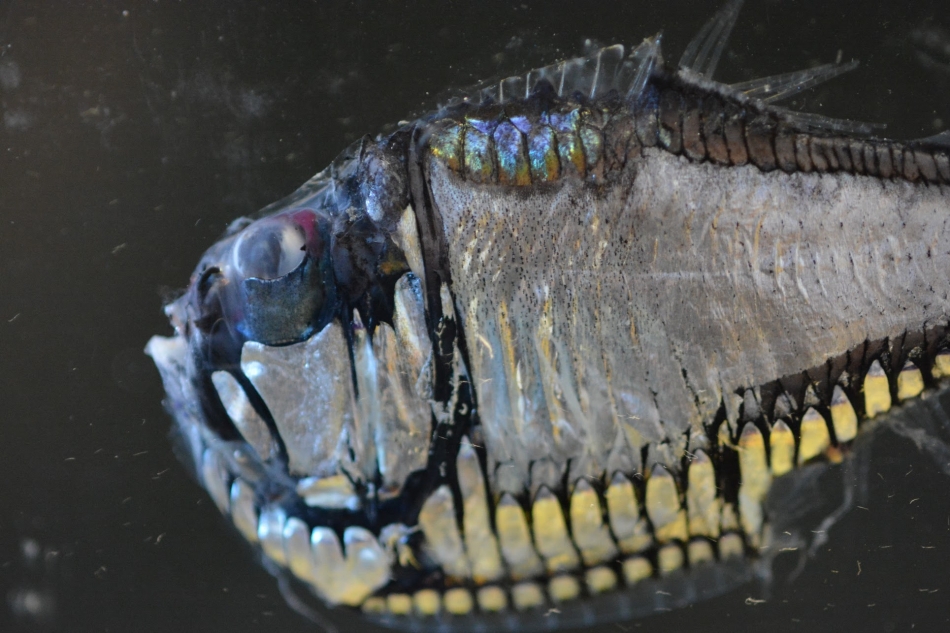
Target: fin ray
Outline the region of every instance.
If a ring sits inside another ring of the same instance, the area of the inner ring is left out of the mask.
[[[731,0],[720,9],[703,27],[686,48],[679,62],[681,68],[707,78],[712,78],[736,21],[744,0]]]
[[[548,81],[559,97],[565,97],[578,93],[591,100],[602,97],[614,90],[627,98],[634,98],[641,93],[661,58],[660,47],[660,35],[645,40],[627,56],[625,47],[619,44],[601,48],[591,55],[569,59],[531,70],[526,73],[480,84],[449,101],[448,105],[459,101],[504,103],[529,97],[541,81]]]
[[[627,99],[638,98],[643,91],[657,64],[661,57],[660,48],[662,33],[656,36],[647,39],[631,52],[630,58],[631,64],[625,64],[623,68],[634,69],[634,73],[629,85],[626,95]]]
[[[860,63],[856,60],[846,63],[831,63],[808,69],[764,77],[744,82],[730,84],[728,88],[744,94],[748,97],[759,99],[767,103],[775,103],[857,68]]]
[[[916,147],[922,147],[931,149],[950,150],[950,130],[946,130],[935,135],[914,140],[909,143]]]
[[[886,129],[886,124],[871,123],[835,118],[813,113],[795,111],[780,107],[772,106],[772,111],[776,112],[784,121],[795,126],[800,130],[809,132],[845,134],[850,134],[864,136],[870,136],[876,131]]]

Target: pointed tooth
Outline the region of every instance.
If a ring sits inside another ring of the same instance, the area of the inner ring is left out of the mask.
[[[512,600],[516,609],[522,611],[543,606],[545,603],[544,593],[539,584],[532,582],[522,582],[515,584],[512,588]]]
[[[617,539],[621,550],[625,553],[638,553],[652,546],[653,542],[652,534],[645,518],[641,516],[640,510],[632,483],[622,473],[615,473],[605,495],[607,502],[610,525],[614,535]]]
[[[658,568],[660,575],[666,575],[683,567],[684,561],[684,556],[683,551],[678,544],[672,543],[661,547],[657,554]]]
[[[403,211],[393,236],[394,240],[406,257],[407,262],[415,277],[421,280],[425,280],[425,275],[422,251],[416,222],[416,214],[410,203]]]
[[[500,579],[504,573],[497,542],[491,528],[488,503],[483,475],[478,457],[468,438],[462,439],[457,458],[457,473],[463,504],[463,530],[466,550],[468,554],[473,579],[479,584]]]
[[[593,595],[610,591],[615,589],[618,581],[617,576],[613,569],[607,566],[601,565],[585,571],[585,580],[589,593]]]
[[[732,533],[722,535],[719,541],[719,560],[725,560],[732,557],[742,556],[744,553],[744,545],[741,537],[738,534]]]
[[[345,593],[339,602],[353,606],[360,604],[370,595],[387,584],[391,577],[392,562],[373,534],[364,528],[352,525],[344,530],[343,541],[345,549],[345,567],[344,572],[350,581]]]
[[[920,395],[924,388],[923,376],[921,372],[912,361],[907,361],[897,377],[897,396],[899,401],[903,401],[909,399],[914,398]]]
[[[386,598],[379,596],[374,596],[369,598],[361,605],[361,609],[364,613],[377,615],[386,613],[388,609]]]
[[[687,547],[687,556],[691,567],[714,562],[715,556],[711,545],[709,541],[705,539],[695,539],[690,541]]]
[[[872,418],[879,414],[888,412],[892,403],[888,379],[879,361],[875,360],[871,365],[865,377],[863,388],[866,414],[868,418]]]
[[[310,540],[311,532],[309,527],[301,519],[294,517],[289,517],[285,524],[283,533],[284,549],[289,568],[296,577],[306,583],[313,584],[315,577],[315,568],[311,550]]]
[[[396,615],[407,615],[411,614],[413,605],[412,597],[404,593],[393,593],[386,596],[386,610],[390,613]]]
[[[771,472],[774,477],[778,477],[790,471],[794,467],[795,453],[795,440],[793,432],[783,420],[779,420],[771,427],[770,438],[770,442]]]
[[[352,336],[353,372],[355,376],[358,396],[354,398],[353,415],[354,421],[352,434],[356,437],[350,438],[352,447],[356,452],[357,467],[363,474],[366,481],[373,481],[378,471],[377,450],[375,439],[378,430],[382,424],[379,372],[379,364],[367,331],[360,318],[358,310],[354,309],[352,318],[353,328]]]
[[[609,530],[603,521],[603,512],[597,492],[590,485],[586,479],[582,478],[577,481],[570,502],[570,515],[572,534],[575,543],[580,551],[585,566],[593,566],[611,559],[615,557],[618,551],[614,543]]]
[[[526,516],[520,504],[508,493],[504,493],[496,509],[495,523],[502,553],[514,580],[519,580],[536,576],[542,574],[544,567],[533,546]]]
[[[823,416],[813,408],[808,408],[802,418],[800,432],[800,439],[798,459],[798,464],[801,465],[825,453],[831,443],[827,424]]]
[[[653,567],[648,558],[641,556],[636,556],[625,559],[622,564],[622,569],[625,582],[629,587],[645,579],[652,577],[653,571]]]
[[[349,478],[345,475],[339,474],[327,477],[309,477],[298,480],[295,490],[307,506],[322,508],[358,510],[361,505],[361,500]]]
[[[834,388],[830,408],[831,416],[836,438],[839,444],[851,441],[856,437],[858,429],[858,423],[857,416],[854,409],[842,388],[838,384]]]
[[[258,524],[258,539],[265,554],[273,561],[283,566],[287,566],[287,560],[284,549],[283,532],[287,518],[286,513],[282,508],[271,506],[261,512]]]
[[[391,561],[372,533],[361,527],[349,527],[344,532],[342,545],[335,532],[330,528],[317,526],[310,533],[310,552],[313,569],[311,583],[319,595],[331,604],[358,606],[374,592],[388,583],[390,579]],[[387,599],[387,608],[395,613],[408,613],[411,609],[411,598],[405,594],[396,594],[404,597]],[[347,549],[344,556],[343,545]]]
[[[447,485],[442,485],[425,501],[420,511],[418,523],[425,537],[429,553],[442,567],[444,572],[450,577],[460,579],[471,577],[471,572],[457,525],[455,509],[451,491]]]
[[[687,488],[686,492],[687,512],[689,519],[689,533],[694,536],[704,536],[715,538],[719,536],[719,517],[721,509],[721,500],[717,495],[715,473],[713,465],[707,454],[701,450],[697,450],[689,464]]]
[[[561,571],[569,571],[577,568],[579,562],[577,554],[568,535],[567,528],[560,503],[553,493],[547,487],[541,487],[538,492],[532,507],[532,519],[535,543],[539,552],[544,558],[549,573],[555,573]]]
[[[932,371],[933,378],[938,380],[950,376],[950,350],[942,350],[936,354]]]
[[[443,597],[443,602],[445,611],[453,615],[464,615],[470,613],[474,607],[473,597],[468,589],[458,587],[447,590]]]
[[[230,504],[232,521],[240,533],[251,543],[257,543],[258,512],[255,506],[255,493],[250,484],[240,478],[236,478],[232,484],[230,492]]]
[[[506,610],[508,606],[508,599],[504,590],[500,587],[492,585],[479,588],[476,595],[476,600],[481,611],[490,613],[499,612]]]
[[[412,599],[415,612],[421,615],[437,615],[441,610],[441,596],[435,589],[423,589],[418,591],[414,594]]]
[[[267,425],[250,403],[245,391],[232,374],[226,371],[214,371],[211,377],[213,385],[228,416],[242,436],[254,450],[262,461],[266,461],[275,457],[278,453],[277,445]]]
[[[345,567],[345,563],[341,544],[335,532],[327,527],[318,526],[313,529],[310,536],[310,546],[314,572],[312,583],[321,597],[331,604],[338,604],[342,602],[350,583],[350,578]]]
[[[646,511],[653,525],[656,538],[659,543],[664,543],[674,539],[686,540],[688,535],[686,513],[681,504],[678,490],[673,476],[662,465],[656,464],[646,483],[645,503]]]
[[[202,458],[202,478],[205,487],[215,504],[222,513],[228,514],[230,510],[229,480],[230,475],[222,457],[218,452],[212,449],[205,449]]]
[[[744,531],[753,543],[757,544],[764,520],[762,503],[770,487],[772,478],[767,459],[764,438],[754,423],[747,423],[742,432],[739,442],[739,463],[741,480],[738,497],[740,520]]]
[[[580,584],[574,576],[567,574],[560,574],[550,579],[548,586],[548,593],[554,603],[563,603],[577,598],[580,594]]]

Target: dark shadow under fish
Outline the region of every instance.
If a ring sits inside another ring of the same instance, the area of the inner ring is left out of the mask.
[[[860,470],[860,432],[902,402],[929,395],[950,375],[948,254],[938,247],[950,230],[950,144],[946,135],[904,143],[874,137],[876,126],[790,111],[775,104],[855,67],[855,62],[832,64],[729,86],[712,79],[741,3],[728,3],[688,46],[676,70],[664,62],[658,36],[629,52],[619,45],[480,87],[385,137],[362,140],[291,196],[267,208],[261,220],[239,220],[203,257],[185,294],[166,309],[177,334],[148,343],[197,474],[218,506],[279,573],[302,583],[328,604],[356,607],[381,623],[411,630],[555,628],[639,616],[718,594],[766,572],[773,554],[803,540],[809,515],[821,514],[825,529],[853,504],[853,490],[824,512],[800,502],[800,490],[833,463]]]

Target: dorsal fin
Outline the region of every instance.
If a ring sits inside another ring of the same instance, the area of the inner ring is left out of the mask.
[[[828,64],[809,69],[776,75],[728,85],[716,82],[712,78],[744,0],[729,0],[704,26],[687,47],[680,61],[680,76],[687,81],[710,81],[725,92],[757,100],[767,104],[772,104],[856,68],[858,61]],[[797,112],[773,106],[774,110],[787,122],[800,129],[816,133],[824,133],[868,135],[887,126],[832,118],[816,114]]]
[[[857,68],[859,63],[856,59],[846,63],[831,63],[807,69],[760,78],[744,82],[729,84],[730,88],[751,98],[759,99],[766,103],[774,103],[786,98],[793,96],[804,90],[812,87]]]
[[[630,58],[635,71],[625,96],[632,101],[641,94],[655,67],[662,64],[661,50],[660,48],[662,33],[654,37],[645,39],[631,54]]]
[[[946,130],[935,135],[911,141],[909,143],[915,146],[946,151],[950,151],[950,130]]]
[[[744,0],[731,0],[720,9],[703,27],[686,48],[679,62],[679,67],[708,79],[712,78],[738,16]]]
[[[620,96],[634,100],[642,91],[653,71],[661,61],[660,42],[662,38],[658,35],[645,40],[625,57],[624,45],[615,45],[599,49],[591,55],[569,59],[532,70],[523,75],[517,75],[479,85],[472,89],[464,91],[461,100],[478,103],[488,101],[501,104],[529,97],[542,81],[549,83],[560,98],[578,93],[591,100],[604,96],[612,90],[616,90]]]

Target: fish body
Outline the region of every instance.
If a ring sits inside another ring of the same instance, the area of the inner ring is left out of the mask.
[[[816,461],[840,462],[866,421],[935,387],[950,373],[948,254],[940,247],[950,230],[950,147],[945,136],[904,143],[875,138],[868,126],[784,110],[773,102],[854,67],[836,64],[732,86],[711,79],[740,3],[731,1],[708,23],[675,69],[664,62],[657,37],[629,52],[619,45],[488,85],[383,137],[363,139],[290,197],[267,208],[259,220],[239,220],[203,257],[184,295],[165,309],[177,333],[148,343],[206,489],[243,535],[326,603],[358,608],[384,623],[412,628],[475,627],[499,615],[512,627],[529,626],[534,610],[565,604],[564,624],[634,615],[712,595],[748,578],[751,563],[776,543],[765,504],[773,480]]]

